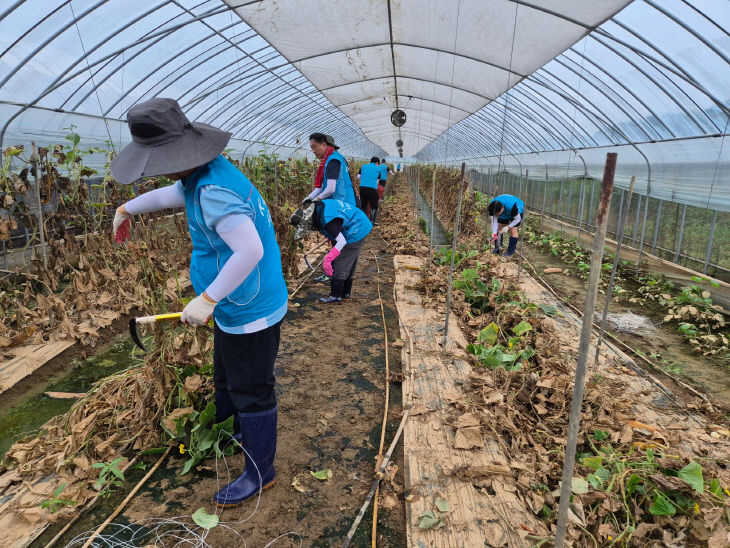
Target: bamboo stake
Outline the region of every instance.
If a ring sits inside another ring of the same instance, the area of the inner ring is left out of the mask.
[[[567,529],[570,496],[582,405],[588,357],[598,286],[600,275],[610,202],[617,157],[617,153],[607,153],[597,220],[597,228],[592,254],[590,275],[586,297],[581,334],[569,423],[562,480],[555,544],[555,548],[563,548]]]
[[[448,342],[448,326],[449,322],[452,287],[454,266],[458,236],[460,214],[463,194],[465,163],[462,163],[461,170],[461,174],[459,184],[459,193],[457,207],[452,244],[452,249],[449,274],[447,290],[446,311],[446,315],[444,329],[443,348],[445,348]]]

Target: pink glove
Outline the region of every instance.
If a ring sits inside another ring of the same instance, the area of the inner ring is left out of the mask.
[[[493,234],[492,239],[493,242],[497,241],[498,237],[498,234],[494,233],[496,234]]]
[[[323,269],[325,273],[329,276],[333,276],[333,272],[332,261],[336,259],[340,255],[340,251],[334,246],[328,253],[325,257],[323,263]]]
[[[122,213],[117,210],[113,220],[113,236],[116,242],[121,243],[129,239],[130,237],[130,215],[126,213]]]

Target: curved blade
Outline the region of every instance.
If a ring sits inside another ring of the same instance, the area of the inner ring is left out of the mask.
[[[130,335],[135,344],[144,351],[147,351],[143,344],[139,336],[137,329],[137,322],[135,317],[130,319],[129,327]]]

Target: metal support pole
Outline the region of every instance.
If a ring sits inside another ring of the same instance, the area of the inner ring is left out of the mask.
[[[585,178],[583,178],[580,185],[579,197],[578,218],[578,241],[580,244],[582,232],[582,224],[584,209],[585,185]]]
[[[444,327],[444,335],[442,348],[446,348],[448,341],[448,328],[450,313],[450,309],[452,290],[453,274],[457,243],[461,207],[463,195],[464,179],[465,163],[462,163],[461,171],[461,175],[459,183],[459,193],[452,242],[452,249],[449,274],[447,290],[446,311],[446,315]]]
[[[682,242],[685,223],[687,205],[683,204],[681,224],[680,225],[678,239],[674,257],[674,262],[678,264],[679,258]]]
[[[279,201],[279,194],[278,171],[278,160],[274,157],[274,202],[278,207]]]
[[[432,186],[432,199],[431,204],[430,227],[429,256],[429,262],[431,262],[433,258],[432,252],[433,250],[434,218],[435,202],[435,192],[436,176],[435,163],[433,167],[432,180],[431,184]]]
[[[714,210],[713,215],[709,238],[707,251],[704,265],[703,274],[707,274],[710,262],[715,230],[716,229],[717,215],[717,210]]]
[[[558,220],[561,220],[562,206],[562,180],[558,180],[559,189],[558,193],[557,216]],[[560,233],[561,239],[563,236],[563,226],[561,222],[560,227]]]
[[[540,231],[541,225],[542,220],[545,215],[546,201],[547,197],[548,177],[548,171],[546,170],[545,176],[544,191],[543,195],[542,212],[538,225],[538,231]]]
[[[595,181],[591,178],[590,201],[588,211],[588,229],[590,230],[592,223],[593,219],[592,217],[594,197]]]
[[[619,224],[617,231],[617,244],[604,306],[603,314],[600,325],[599,331],[599,335],[596,347],[594,362],[594,371],[598,366],[598,360],[601,346],[605,330],[606,319],[611,301],[617,268],[619,263],[623,239],[624,226],[628,220],[631,205],[633,190],[635,182],[635,177],[632,177],[628,194],[628,200],[626,206],[626,213],[622,218],[623,200],[623,194],[618,218]]]
[[[571,218],[572,212],[572,180],[567,180],[569,188],[568,189],[568,200],[567,209],[566,222],[569,222],[573,219]]]
[[[638,201],[636,214],[633,233],[632,236],[632,245],[636,248],[636,242],[639,224],[640,213],[641,213],[642,196],[640,193],[638,196]]]
[[[652,254],[656,254],[656,249],[659,229],[663,200],[660,199],[659,201],[657,213],[655,220],[655,224],[654,231],[652,247]]]
[[[578,357],[565,454],[555,544],[555,548],[563,548],[567,528],[570,496],[583,397],[587,362],[592,331],[595,306],[606,232],[607,219],[616,164],[617,153],[608,153],[606,161],[602,185],[601,196],[597,217],[597,229],[592,252],[590,277],[585,302],[585,308],[579,346]]]
[[[35,142],[32,142],[32,153],[30,158],[30,162],[32,166],[38,209],[37,215],[38,229],[42,261],[44,268],[47,268],[47,252],[45,240],[44,225],[42,207],[39,184],[38,183],[38,167],[39,159]]]

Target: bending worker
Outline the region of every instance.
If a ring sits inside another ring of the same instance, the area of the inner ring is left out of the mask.
[[[299,239],[311,230],[317,230],[335,244],[324,258],[323,267],[326,274],[331,277],[331,288],[329,296],[320,298],[318,302],[327,303],[339,302],[350,298],[355,270],[364,239],[372,229],[372,225],[363,211],[339,200],[327,199],[308,205],[305,210],[297,209],[290,219],[290,223],[296,227],[294,239]]]
[[[127,112],[132,140],[111,163],[111,171],[117,181],[127,184],[147,176],[163,176],[179,182],[140,195],[119,207],[113,220],[113,236],[120,243],[130,236],[130,216],[170,208],[185,207],[193,247],[190,268],[190,277],[197,296],[184,307],[181,322],[204,326],[212,315],[214,319],[214,375],[216,419],[219,423],[234,415],[234,437],[246,450],[246,464],[242,475],[216,493],[214,500],[221,507],[239,504],[274,483],[274,461],[277,437],[277,401],[275,391],[274,363],[278,353],[282,320],[287,310],[287,290],[282,272],[280,252],[267,205],[255,186],[234,166],[221,155],[232,134],[202,123],[190,123],[174,99],[156,98],[136,105]]]
[[[381,177],[381,173],[379,165],[379,161],[377,157],[372,157],[369,163],[362,165],[357,176],[360,182],[360,202],[362,211],[368,214],[368,207],[370,220],[374,222],[377,214],[379,198],[378,184]]]
[[[495,246],[491,253],[500,254],[500,242],[503,234],[509,231],[510,236],[507,250],[503,256],[510,256],[515,253],[518,240],[518,228],[521,224],[524,213],[524,202],[516,196],[504,194],[494,198],[488,205],[488,213],[491,217],[492,231],[492,240]]]
[[[357,207],[355,194],[346,159],[337,151],[339,147],[335,145],[333,137],[322,133],[312,133],[310,137],[310,147],[315,156],[321,161],[315,179],[315,188],[303,202],[304,205],[312,201],[330,198],[336,199]]]

